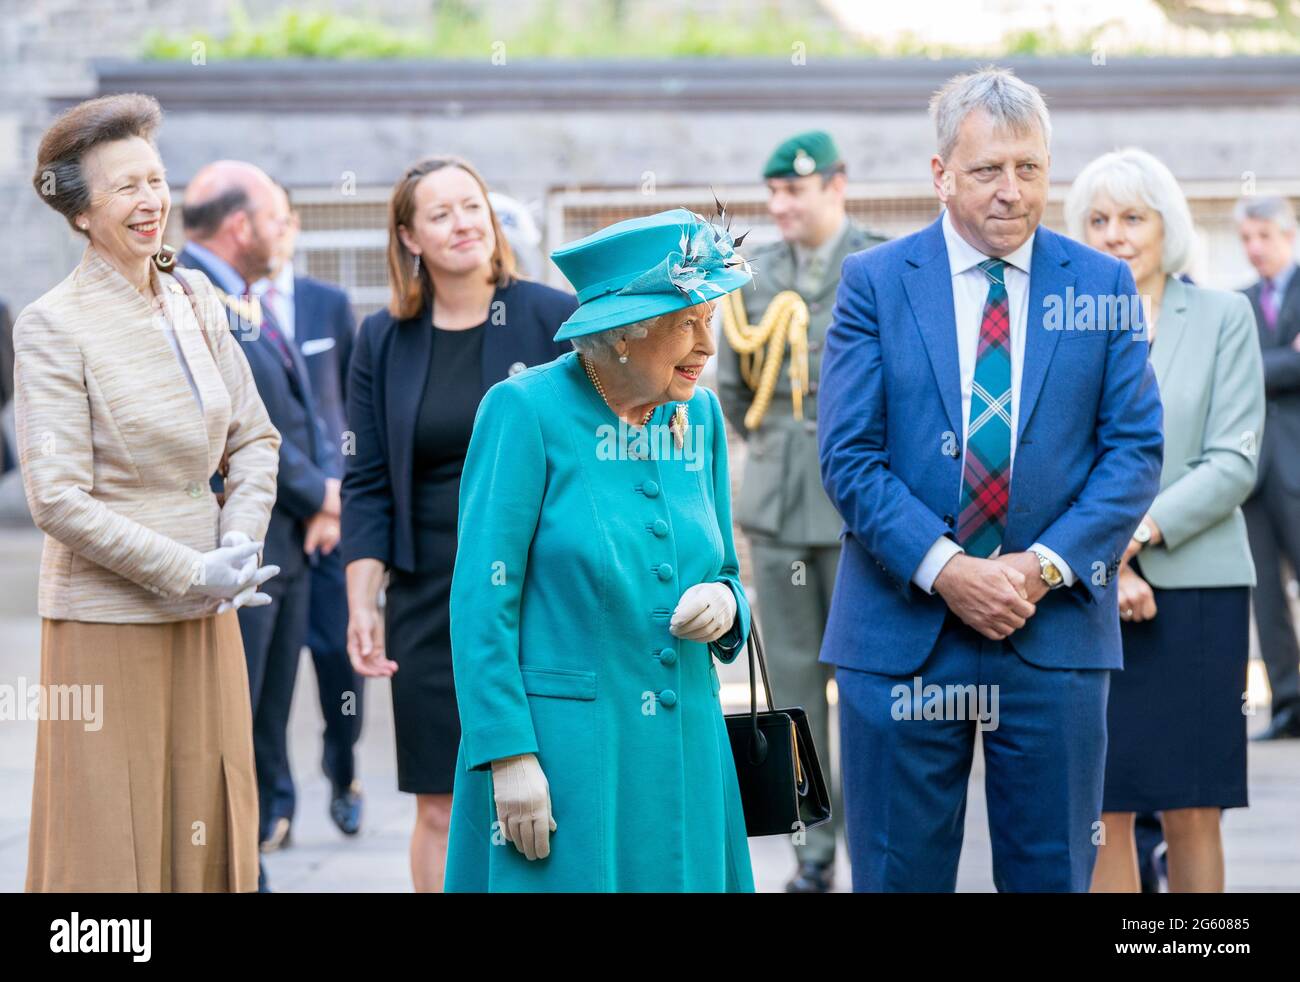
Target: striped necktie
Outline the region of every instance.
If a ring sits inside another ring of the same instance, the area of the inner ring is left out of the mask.
[[[1005,528],[1009,494],[1011,453],[1011,369],[1009,303],[1004,279],[1006,263],[1000,259],[988,259],[978,265],[989,280],[989,289],[983,310],[970,404],[959,518],[956,529],[956,539],[971,555],[988,558],[1000,547]]]

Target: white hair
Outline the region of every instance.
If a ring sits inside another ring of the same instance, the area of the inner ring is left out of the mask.
[[[1234,220],[1239,224],[1247,219],[1251,219],[1274,222],[1282,232],[1288,232],[1296,228],[1297,222],[1295,211],[1289,199],[1278,196],[1254,196],[1241,198],[1234,207]]]
[[[616,357],[616,345],[621,339],[634,340],[647,337],[651,329],[658,326],[666,318],[672,317],[675,312],[594,333],[573,338],[572,343],[577,352],[592,361],[604,361]]]
[[[633,340],[647,337],[650,332],[661,327],[670,327],[686,320],[696,305],[675,310],[640,321],[571,339],[575,349],[588,360],[598,361],[615,358],[617,342],[624,339]],[[716,313],[716,301],[702,301],[709,304],[710,315]]]
[[[962,122],[973,111],[981,110],[990,116],[999,128],[1021,133],[1037,128],[1041,131],[1045,145],[1050,147],[1051,127],[1048,111],[1040,91],[1034,86],[1020,79],[1009,69],[987,66],[976,71],[953,77],[933,95],[928,109],[935,125],[939,157],[947,160],[955,147]]]
[[[1075,179],[1067,195],[1064,210],[1068,231],[1075,239],[1085,240],[1088,216],[1099,193],[1105,193],[1120,207],[1142,204],[1159,213],[1163,224],[1162,273],[1174,274],[1184,271],[1191,262],[1196,235],[1190,209],[1180,186],[1168,167],[1150,153],[1136,148],[1126,148],[1105,154],[1089,163]]]

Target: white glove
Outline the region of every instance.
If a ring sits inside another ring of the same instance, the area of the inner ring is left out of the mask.
[[[223,599],[217,608],[217,613],[223,613],[228,610],[238,609],[244,606],[255,607],[271,604],[272,599],[269,595],[258,591],[261,585],[279,572],[279,567],[274,565],[259,567],[256,553],[245,559],[240,571],[240,577],[248,584],[231,599]],[[250,543],[251,539],[242,531],[232,530],[222,536],[222,547],[235,547]]]
[[[529,860],[544,859],[549,855],[549,835],[558,828],[552,816],[548,782],[534,753],[529,753],[491,761],[495,802],[499,824],[503,833]]]
[[[734,595],[727,584],[718,582],[708,582],[692,586],[683,593],[670,620],[670,633],[679,638],[708,643],[716,640],[729,631],[734,623],[737,607]]]
[[[262,547],[262,543],[250,541],[234,545],[220,547],[202,554],[200,568],[191,587],[195,592],[223,600],[232,598],[247,586],[255,574],[257,553]],[[253,571],[245,573],[250,557],[254,565]]]

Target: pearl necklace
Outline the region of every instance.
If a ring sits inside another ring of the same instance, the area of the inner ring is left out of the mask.
[[[579,358],[588,377],[603,400],[610,409],[613,410],[606,395],[602,385],[596,374],[594,369],[588,360],[580,354]],[[642,427],[648,424],[655,410],[654,407],[646,413],[641,425]]]

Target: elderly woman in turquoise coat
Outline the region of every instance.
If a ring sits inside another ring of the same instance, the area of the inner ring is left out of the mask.
[[[445,887],[449,891],[754,891],[738,782],[721,709],[716,661],[731,662],[745,645],[750,620],[733,541],[730,488],[723,417],[715,394],[695,384],[714,348],[711,302],[750,281],[750,273],[727,231],[684,209],[619,223],[561,248],[551,257],[577,289],[580,306],[555,337],[574,340],[575,351],[494,385],[479,408],[462,476],[458,547],[451,593],[452,656],[461,724]]]

